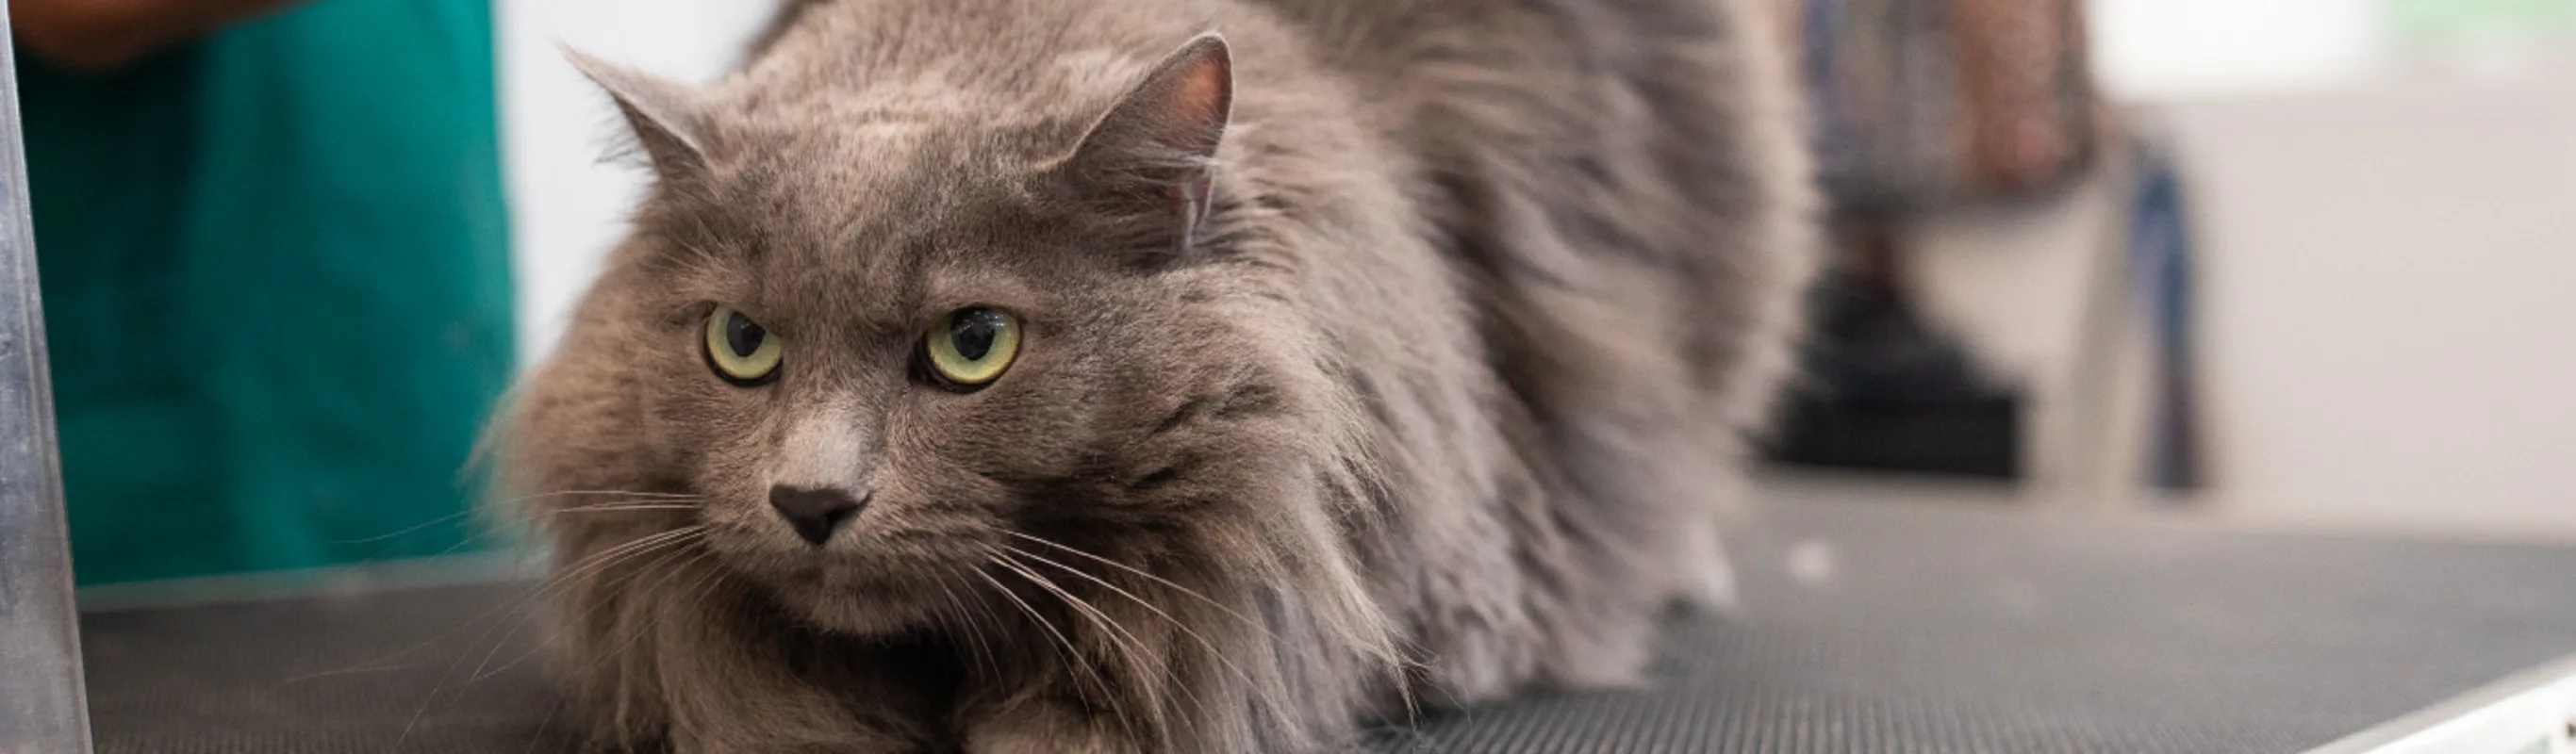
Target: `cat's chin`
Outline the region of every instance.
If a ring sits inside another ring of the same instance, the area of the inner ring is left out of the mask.
[[[897,599],[865,599],[814,594],[782,594],[778,595],[780,602],[798,622],[815,629],[830,633],[854,636],[875,637],[912,634],[934,626],[939,618],[939,612],[932,604],[917,604]]]
[[[955,574],[958,579],[972,570],[952,564],[947,556],[962,545],[893,546],[881,538],[849,538],[837,547],[821,549],[779,542],[777,538],[718,529],[704,540],[725,568],[762,591],[780,617],[817,631],[844,635],[867,636],[914,633],[955,620],[961,600],[973,595],[972,584],[944,582],[938,575]]]
[[[952,605],[933,586],[891,584],[869,579],[864,584],[852,579],[823,577],[808,574],[787,578],[754,578],[763,585],[776,605],[790,618],[807,627],[829,633],[858,636],[883,636],[914,633],[938,625],[944,609]]]

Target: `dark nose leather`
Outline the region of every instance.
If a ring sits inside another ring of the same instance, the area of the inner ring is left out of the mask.
[[[802,539],[816,546],[822,546],[843,522],[856,516],[866,504],[868,496],[855,497],[843,490],[830,488],[808,489],[777,484],[769,493],[769,502]]]

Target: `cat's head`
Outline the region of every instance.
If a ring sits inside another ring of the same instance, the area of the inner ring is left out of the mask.
[[[1233,85],[1226,43],[1201,36],[1070,113],[985,112],[916,88],[903,108],[875,108],[852,96],[789,96],[774,89],[694,90],[581,58],[575,61],[616,98],[660,180],[637,217],[637,236],[603,274],[555,362],[540,371],[513,420],[511,458],[544,488],[649,486],[696,497],[667,516],[668,526],[702,526],[706,551],[821,626],[858,632],[902,631],[954,606],[949,592],[981,588],[976,567],[1012,547],[1061,561],[1081,558],[1021,535],[1099,550],[1154,548],[1157,536],[1231,536],[1204,528],[1229,491],[1279,476],[1275,450],[1297,440],[1263,423],[1290,412],[1301,389],[1279,371],[1280,319],[1227,303],[1270,300],[1204,258],[1222,224],[1210,217],[1216,155],[1228,121]],[[594,518],[563,514],[552,524],[575,528]]]

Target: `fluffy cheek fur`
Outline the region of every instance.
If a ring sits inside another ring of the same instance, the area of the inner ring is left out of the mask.
[[[1287,740],[1348,721],[1371,680],[1385,678],[1392,652],[1386,622],[1364,589],[1347,546],[1344,525],[1362,517],[1349,480],[1351,402],[1324,369],[1322,339],[1299,313],[1245,288],[1246,275],[1218,264],[1101,287],[1127,303],[1093,308],[1100,332],[1122,333],[1118,342],[1085,342],[1089,390],[1078,397],[1081,445],[1063,446],[1055,464],[1024,467],[1006,481],[1019,495],[1008,545],[995,555],[997,579],[1037,608],[1087,660],[1043,659],[1039,695],[1078,701],[1075,707],[1120,709],[1140,740],[1174,742],[1175,750],[1210,750],[1176,742]],[[1045,648],[1044,628],[1021,623],[1003,638]],[[1093,672],[1076,663],[1093,663],[1117,688],[1086,687]],[[1010,708],[1011,700],[980,699],[967,706]]]

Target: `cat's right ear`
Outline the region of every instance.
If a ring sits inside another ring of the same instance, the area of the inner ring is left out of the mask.
[[[597,59],[566,47],[561,50],[570,63],[612,97],[656,171],[667,181],[696,173],[704,164],[703,124],[699,94],[689,87]]]
[[[1170,218],[1178,232],[1170,239],[1177,248],[1188,248],[1208,214],[1214,188],[1216,156],[1230,118],[1234,85],[1230,50],[1222,37],[1212,33],[1197,36],[1166,56],[1089,129],[1067,164],[1075,176],[1095,191],[1138,202],[1150,213]]]

